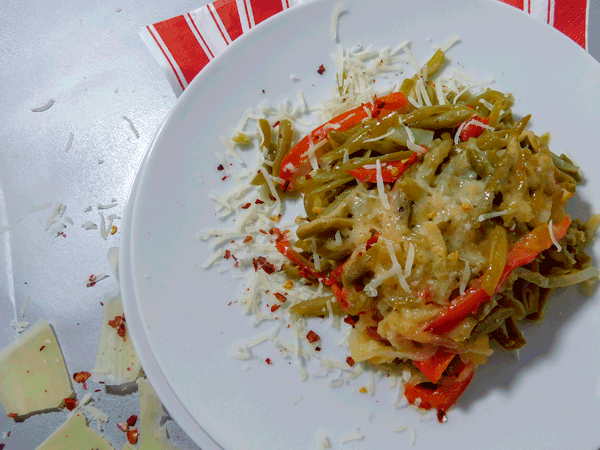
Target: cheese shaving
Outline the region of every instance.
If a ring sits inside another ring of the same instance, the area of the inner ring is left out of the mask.
[[[331,39],[337,42],[339,42],[338,33],[338,27],[339,17],[341,13],[343,8],[343,4],[341,2],[336,4],[333,11],[331,24],[330,35]]]
[[[376,163],[377,188],[381,202],[385,209],[390,210],[391,208],[387,196],[385,192],[385,188],[382,176],[381,162],[377,158]]]
[[[46,103],[37,107],[30,108],[31,111],[34,112],[43,112],[49,109],[53,106],[55,102],[53,99],[49,99]]]
[[[550,219],[548,226],[550,237],[558,252],[562,252],[562,247],[557,240],[555,235],[554,232],[553,221],[554,220]]]

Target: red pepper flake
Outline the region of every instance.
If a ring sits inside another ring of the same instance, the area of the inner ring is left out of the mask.
[[[287,299],[287,298],[284,294],[278,293],[274,293],[274,295],[281,303],[285,303]]]
[[[78,383],[84,383],[88,380],[91,375],[89,372],[87,372],[81,371],[83,372],[78,372],[73,374],[73,379]]]
[[[448,419],[445,411],[441,409],[438,409],[437,412],[438,423],[443,423],[447,421]]]
[[[139,435],[137,428],[135,428],[127,430],[127,438],[130,444],[134,445],[137,443]]]
[[[326,70],[323,64],[321,64],[318,69],[317,71],[321,76],[325,71]]]
[[[5,444],[4,443],[0,443],[0,450],[3,450],[5,448]]]
[[[269,193],[269,198],[271,201],[275,201],[276,200],[274,196],[270,194]]]
[[[307,334],[306,336],[309,342],[312,343],[316,342],[320,340],[320,338],[314,331],[310,330]]]
[[[231,254],[230,250],[226,250],[225,253],[224,258],[226,259],[230,259],[231,255]]]
[[[240,208],[244,209],[248,209],[251,205],[251,203],[249,202],[247,203],[243,206]]]
[[[99,303],[101,304],[99,305],[104,306],[104,303],[102,302]]]
[[[221,180],[223,181],[227,179],[227,176],[224,176],[224,178],[223,176]]]
[[[280,124],[280,121],[276,121],[278,122],[274,123],[273,128],[274,128]]]
[[[101,389],[97,389],[93,392],[101,392]]]
[[[117,329],[121,324],[124,320],[124,317],[121,315],[117,315],[119,316],[115,316],[114,319],[108,321],[108,325],[112,327],[113,328]]]
[[[266,358],[265,362],[269,365],[273,364],[272,363],[271,359],[270,358]]]
[[[217,170],[222,171],[224,170],[224,167],[221,163],[217,168]]]
[[[256,199],[255,202],[255,204],[264,204],[265,202],[259,199]]]
[[[246,236],[243,242],[244,243],[246,243],[252,240],[253,239],[252,236]]]
[[[78,404],[78,400],[73,398],[65,398],[64,401],[66,408],[70,411],[72,411]]]
[[[123,422],[119,422],[117,425],[120,430],[124,432],[126,432],[128,431],[128,427],[127,423]]]
[[[264,88],[262,91],[263,95],[265,92]]]
[[[252,262],[255,269],[255,273],[258,270],[259,266],[268,274],[270,274],[274,273],[276,269],[275,269],[274,265],[267,261],[266,258],[262,256],[258,258],[254,258]]]
[[[137,415],[133,414],[135,415],[131,415],[127,420],[127,425],[131,427],[135,426],[135,425],[137,421]]]
[[[314,349],[317,351],[321,351],[321,347],[318,347],[318,346]]]
[[[45,349],[45,345],[44,345],[40,347],[39,351],[41,351]]]
[[[354,327],[359,319],[359,316],[358,316],[349,315],[345,317],[343,321],[348,324]]]
[[[280,305],[274,304],[276,305],[272,305],[271,308],[271,312],[275,312],[276,310],[280,308]]]
[[[118,329],[117,328],[117,333],[120,337],[125,338],[126,332],[126,328],[125,323],[121,323]]]
[[[261,232],[263,234],[267,235],[268,234],[265,230],[261,229],[258,231]]]
[[[7,417],[11,418],[15,420],[17,420],[19,418],[17,413],[11,413],[7,414]]]
[[[352,368],[355,363],[355,362],[352,357],[348,356],[346,359],[347,364]]]

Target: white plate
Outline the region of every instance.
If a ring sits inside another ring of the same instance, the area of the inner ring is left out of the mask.
[[[204,450],[222,447],[226,449],[319,449],[320,436],[328,436],[338,449],[341,438],[360,426],[366,440],[348,444],[348,448],[407,448],[414,428],[417,445],[422,448],[532,448],[596,448],[600,443],[596,418],[600,417],[600,353],[598,349],[600,310],[597,295],[586,298],[571,290],[554,297],[545,322],[527,330],[528,345],[520,352],[520,359],[498,353],[479,371],[445,424],[423,420],[411,409],[395,409],[387,381],[380,381],[375,396],[352,393],[350,385],[333,390],[322,378],[301,382],[297,370],[267,344],[256,349],[257,358],[246,371],[243,363],[229,356],[234,345],[271,328],[253,327],[237,306],[228,306],[242,288],[231,272],[205,271],[199,267],[213,250],[196,236],[202,228],[219,226],[208,192],[227,188],[213,153],[222,150],[221,140],[247,109],[268,98],[274,105],[302,90],[312,104],[331,92],[333,67],[330,56],[336,47],[329,36],[334,1],[314,1],[275,16],[238,40],[203,70],[178,101],[147,153],[147,160],[138,175],[127,209],[121,255],[122,289],[129,328],[146,371],[170,413]],[[517,114],[533,113],[532,128],[538,132],[552,131],[552,149],[558,153],[568,150],[582,167],[588,179],[570,205],[573,217],[589,218],[590,210],[599,211],[597,194],[600,182],[594,170],[600,162],[596,148],[600,101],[600,66],[587,53],[556,31],[497,1],[377,1],[345,3],[348,13],[341,16],[339,28],[342,45],[393,45],[410,38],[414,54],[427,57],[433,42],[442,43],[449,35],[460,34],[462,42],[448,52],[453,66],[483,79],[495,76],[498,87],[515,95]],[[402,435],[392,432],[403,423],[409,427]],[[329,70],[322,76],[315,72],[321,63]],[[334,348],[334,334],[321,336]],[[291,82],[289,74],[297,74],[301,82]],[[269,366],[263,363],[265,356],[275,361]]]

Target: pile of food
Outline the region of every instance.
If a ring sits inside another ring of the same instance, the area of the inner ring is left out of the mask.
[[[511,110],[513,96],[487,88],[476,94],[469,89],[460,90],[434,78],[446,62],[441,48],[417,73],[388,94],[357,104],[346,96],[351,79],[343,70],[337,73],[342,112],[304,136],[295,137],[293,120],[259,121],[263,161],[252,182],[263,186],[272,204],[301,197],[305,210],[296,220],[295,232],[274,224],[267,234],[283,259],[271,262],[271,271],[256,263],[253,269],[285,277],[284,302],[275,309],[284,308],[294,317],[339,315],[352,327],[348,344],[351,364],[362,362],[391,373],[410,373],[404,392],[408,402],[423,409],[437,409],[440,419],[466,389],[479,365],[485,364],[493,351],[492,341],[512,351],[526,344],[518,324],[542,319],[551,293],[558,288],[576,284],[593,285],[599,273],[585,252],[600,218],[596,215],[586,223],[571,219],[565,208],[582,178],[579,169],[568,157],[550,152],[548,135],[539,136],[527,128],[530,115],[517,120]],[[315,295],[285,302],[298,287],[313,286]]]

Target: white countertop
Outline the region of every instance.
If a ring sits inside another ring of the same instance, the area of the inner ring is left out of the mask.
[[[105,215],[122,214],[139,162],[159,125],[176,101],[176,97],[159,67],[137,33],[144,26],[197,8],[207,1],[174,0],[167,2],[145,2],[138,0],[110,0],[106,2],[87,2],[72,0],[45,2],[5,0],[0,4],[0,89],[2,101],[0,112],[0,228],[16,222],[10,231],[0,235],[0,348],[5,346],[17,336],[11,325],[28,299],[24,320],[32,323],[43,317],[53,326],[62,347],[69,373],[89,371],[94,365],[101,324],[103,295],[117,290],[117,281],[113,275],[92,287],[85,287],[91,274],[110,273],[106,258],[107,249],[119,245],[120,230],[103,240],[99,230],[85,230],[81,225],[87,221],[100,222],[97,205],[118,202],[116,207],[104,211]],[[4,416],[0,416],[0,434],[11,431],[10,437],[0,440],[8,450],[34,449],[64,422],[67,413],[63,411],[32,416],[19,424]],[[110,415],[104,434],[118,450],[127,439],[115,424],[138,412],[137,394],[117,395],[106,393],[103,386],[89,382],[85,392],[79,383],[74,386],[78,399],[88,392],[94,393],[97,407]],[[56,224],[46,230],[46,221],[53,207],[30,213],[33,207],[59,202],[67,206],[65,214],[74,221],[63,230],[66,237],[55,235]],[[600,3],[593,1],[590,10],[590,53],[598,60],[600,52]],[[175,423],[171,422],[168,429],[174,442],[182,448],[197,448]],[[32,112],[31,108],[46,104],[52,98],[56,103],[45,112]],[[137,138],[125,116],[140,134]],[[73,136],[71,147],[67,150],[71,132]],[[92,211],[84,212],[91,205]]]

